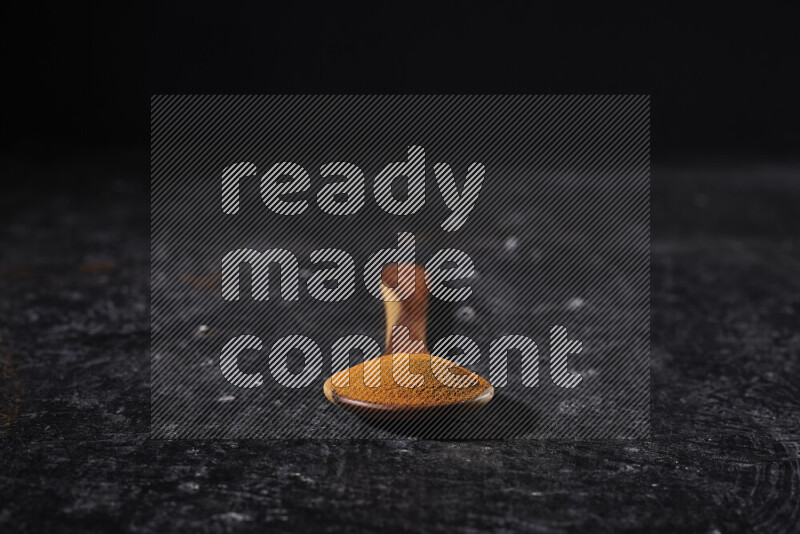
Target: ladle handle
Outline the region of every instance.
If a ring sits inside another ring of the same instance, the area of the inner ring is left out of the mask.
[[[386,320],[386,354],[409,351],[407,347],[399,346],[397,340],[392,338],[393,326],[403,326],[407,328],[411,342],[417,344],[422,343],[422,352],[429,353],[426,341],[427,319],[429,293],[425,281],[425,274],[423,266],[418,264],[390,264],[383,268],[381,275],[383,283],[384,304]],[[408,296],[403,300],[399,300],[403,295]]]

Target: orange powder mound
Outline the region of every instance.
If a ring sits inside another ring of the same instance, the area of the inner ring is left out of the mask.
[[[335,374],[326,382],[325,393],[334,404],[341,398],[346,399],[350,405],[363,403],[364,407],[392,409],[418,409],[462,404],[486,394],[493,389],[490,383],[476,374],[445,359],[426,354],[397,354],[382,356],[357,365]],[[465,387],[453,387],[447,384],[459,384]]]

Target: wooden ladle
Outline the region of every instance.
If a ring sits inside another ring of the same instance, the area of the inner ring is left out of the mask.
[[[382,272],[383,290],[385,301],[386,329],[386,354],[336,373],[325,381],[323,388],[326,397],[336,405],[369,413],[418,417],[448,414],[460,414],[477,409],[487,404],[494,396],[494,389],[488,381],[451,361],[431,355],[426,342],[428,295],[423,267],[416,264],[389,264]]]

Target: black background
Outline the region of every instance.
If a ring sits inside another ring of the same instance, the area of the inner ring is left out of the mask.
[[[697,8],[668,12],[645,7],[586,9],[569,6],[554,7],[532,2],[494,2],[474,6],[459,2],[386,4],[361,7],[320,3],[261,3],[260,8],[232,3],[182,2],[166,4],[98,3],[80,6],[64,3],[29,2],[22,5],[4,4],[3,31],[6,99],[3,138],[5,147],[34,142],[148,145],[148,97],[153,94],[369,93],[544,94],[652,94],[654,158],[698,153],[742,152],[784,158],[796,155],[797,35],[788,10],[773,9]]]

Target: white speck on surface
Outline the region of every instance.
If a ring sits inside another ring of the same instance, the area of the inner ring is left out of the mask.
[[[199,325],[198,328],[198,333],[201,334],[206,334],[210,331],[210,327],[207,325]]]
[[[234,400],[235,400],[236,396],[226,395],[217,399],[218,402],[230,402]]]
[[[514,236],[509,236],[505,241],[503,246],[505,250],[510,252],[516,250],[519,245],[519,239]]]
[[[575,297],[570,300],[566,305],[566,309],[569,311],[575,311],[585,306],[585,301],[579,297]]]
[[[473,307],[467,306],[462,306],[456,310],[455,315],[456,319],[462,322],[472,322],[475,318],[477,314]]]
[[[245,522],[252,521],[252,517],[247,514],[243,514],[235,512],[228,512],[223,514],[218,514],[212,517],[217,519],[221,519],[226,521],[230,521]]]
[[[179,489],[182,491],[194,492],[199,490],[200,486],[198,483],[190,481],[191,482],[187,482],[180,484]]]

